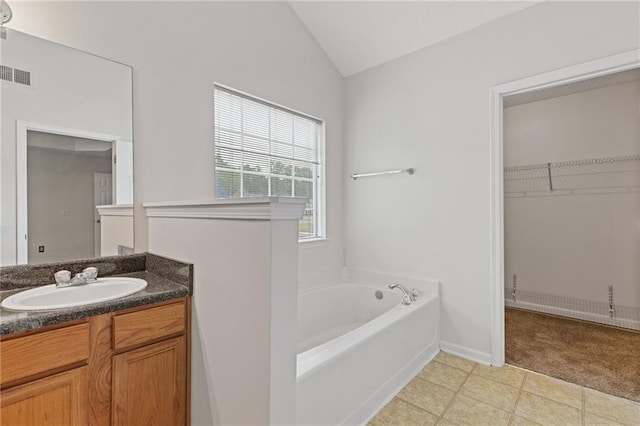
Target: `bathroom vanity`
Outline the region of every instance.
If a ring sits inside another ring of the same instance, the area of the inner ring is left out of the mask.
[[[189,425],[190,324],[193,266],[150,254],[128,254],[134,251],[133,137],[132,102],[133,68],[127,65],[4,27],[0,38],[3,99],[0,152],[1,187],[0,226],[3,231],[0,246],[0,289],[0,313],[0,425]],[[98,282],[84,269],[97,268]]]
[[[143,290],[130,296],[105,302],[52,311],[22,312],[0,310],[0,403],[1,407],[0,420],[1,425],[32,424],[77,425],[134,425],[138,424],[171,425],[189,424],[190,340],[190,317],[193,273],[191,265],[148,254],[79,261],[75,270],[90,265],[120,273],[118,275],[147,280],[148,286]],[[74,269],[72,263],[1,268],[2,299],[28,287],[28,281],[57,268]],[[8,290],[13,285],[21,288]]]

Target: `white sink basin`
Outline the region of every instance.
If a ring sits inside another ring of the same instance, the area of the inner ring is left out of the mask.
[[[94,283],[68,287],[56,288],[55,284],[38,287],[15,294],[2,301],[1,306],[6,309],[17,311],[38,311],[60,309],[108,301],[131,295],[144,289],[148,283],[144,280],[135,278],[119,277],[100,278]]]

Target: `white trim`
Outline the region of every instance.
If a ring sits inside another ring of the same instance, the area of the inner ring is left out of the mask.
[[[490,267],[490,310],[491,332],[491,364],[495,366],[503,366],[505,361],[504,308],[503,288],[504,278],[504,220],[503,167],[503,101],[501,93],[494,88],[491,92],[491,109],[492,125],[491,129],[490,190],[491,209],[490,214],[490,254],[491,258]]]
[[[490,357],[491,365],[502,366],[505,359],[504,336],[504,219],[503,202],[504,198],[502,177],[503,163],[503,96],[527,92],[593,78],[613,73],[620,72],[640,67],[640,48],[630,51],[526,78],[495,86],[490,89],[491,115],[490,142],[491,146],[490,187],[491,200],[490,213],[490,218],[491,239],[490,243],[491,263],[490,292],[491,308],[491,345],[492,353]],[[444,350],[446,344],[442,341]]]
[[[485,365],[492,365],[492,354],[479,351],[467,347],[452,343],[441,340],[440,343],[440,347],[442,351],[458,356],[462,358],[476,362]]]
[[[16,220],[16,248],[17,264],[24,264],[28,263],[28,213],[27,178],[27,128],[25,123],[18,121],[16,123]]]
[[[298,239],[299,249],[307,249],[320,247],[324,246],[328,244],[330,240],[328,238],[321,237],[300,239]]]
[[[327,192],[326,177],[326,125],[325,121],[322,121],[319,129],[320,133],[318,151],[318,159],[319,163],[318,167],[319,171],[318,178],[314,179],[316,183],[318,193],[316,201],[318,204],[316,208],[316,220],[317,222],[315,231],[317,239],[327,239],[328,237],[326,225],[326,218],[327,214],[326,209]]]
[[[114,205],[101,205],[96,207],[100,216],[133,216],[133,204],[118,204]]]
[[[225,219],[248,220],[299,220],[303,215],[306,199],[294,197],[258,197],[254,198],[240,198],[217,200],[183,201],[179,202],[162,202],[144,203],[143,206],[146,210],[147,217],[197,218],[202,219]]]
[[[31,122],[20,120],[16,120],[16,220],[17,224],[16,237],[16,246],[17,264],[24,264],[28,263],[28,228],[27,163],[27,131],[36,131],[59,135],[90,139],[111,142],[113,143],[121,137],[117,136],[89,131],[65,128],[58,126],[40,123]]]

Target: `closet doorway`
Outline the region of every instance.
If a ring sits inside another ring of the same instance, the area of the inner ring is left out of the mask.
[[[640,402],[640,254],[640,69],[636,68],[579,81],[503,97],[503,154],[505,362],[607,393]]]

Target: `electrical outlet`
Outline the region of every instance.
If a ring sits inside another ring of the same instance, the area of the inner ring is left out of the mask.
[[[70,211],[69,209],[65,209],[61,211],[61,215],[64,216],[70,216]]]
[[[45,252],[45,246],[39,246],[38,248],[38,252],[42,253]]]

